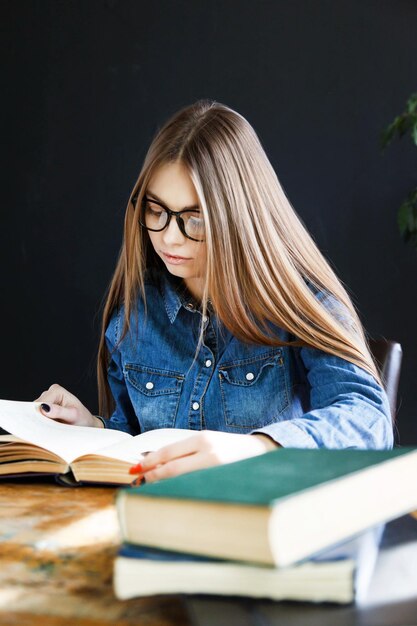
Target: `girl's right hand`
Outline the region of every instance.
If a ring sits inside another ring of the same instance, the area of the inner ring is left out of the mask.
[[[41,402],[43,406],[39,407],[41,412],[46,417],[65,423],[73,425],[95,427],[104,427],[100,419],[90,413],[90,412],[74,395],[58,384],[53,384],[36,399],[35,402]]]

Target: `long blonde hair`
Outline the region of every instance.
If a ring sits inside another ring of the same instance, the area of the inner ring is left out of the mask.
[[[141,171],[130,196],[125,217],[123,243],[104,308],[98,358],[99,414],[110,416],[114,403],[107,380],[107,369],[110,357],[105,340],[105,331],[115,307],[124,306],[124,326],[122,337],[129,331],[132,311],[137,314],[137,298],[142,297],[146,305],[144,279],[146,268],[160,265],[160,260],[154,253],[146,231],[138,225],[139,210],[148,182],[158,167],[167,163],[179,161],[186,167],[195,187],[206,223],[207,269],[202,306],[204,314],[209,297],[218,317],[233,335],[244,342],[276,346],[310,346],[345,359],[368,371],[380,383],[377,369],[369,351],[361,323],[348,294],[296,214],[285,194],[254,130],[243,116],[226,106],[213,101],[202,100],[179,111],[159,130],[150,146]],[[337,303],[338,315],[322,304],[313,291],[318,290]],[[293,342],[283,342],[272,332],[274,325],[284,329],[296,338]],[[131,198],[136,194],[138,202],[134,205]]]

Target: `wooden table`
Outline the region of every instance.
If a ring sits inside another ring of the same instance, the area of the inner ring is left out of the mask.
[[[67,488],[44,482],[0,482],[0,625],[15,626],[31,626],[35,624],[45,626],[93,626],[111,624],[118,626],[142,625],[147,626],[339,626],[399,626],[417,624],[417,597],[404,602],[368,608],[359,608],[354,606],[314,605],[288,602],[278,603],[247,599],[163,596],[122,601],[115,599],[112,587],[112,566],[119,542],[118,529],[114,505],[115,490],[111,488]]]
[[[42,624],[46,626],[65,625],[90,626],[109,623],[124,626],[140,623],[155,626],[190,625],[186,606],[182,598],[148,598],[121,602],[115,598],[112,588],[112,568],[119,541],[117,522],[113,504],[115,488],[65,488],[53,484],[10,482],[0,484],[0,624],[15,625]]]

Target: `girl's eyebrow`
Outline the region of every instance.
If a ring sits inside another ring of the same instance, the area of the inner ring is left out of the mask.
[[[167,204],[154,193],[150,190],[148,188],[145,192],[145,197],[149,195],[153,197],[153,199],[160,203],[162,206],[167,207]],[[197,205],[187,206],[182,208],[181,211],[189,210],[193,210],[200,209],[200,207],[197,203]]]

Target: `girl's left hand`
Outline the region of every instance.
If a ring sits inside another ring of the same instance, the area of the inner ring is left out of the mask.
[[[141,464],[146,482],[153,482],[161,479],[176,476],[188,472],[221,464],[227,463],[262,454],[279,446],[266,435],[258,434],[250,435],[234,434],[208,430],[200,432],[184,440],[164,447],[145,456]]]

